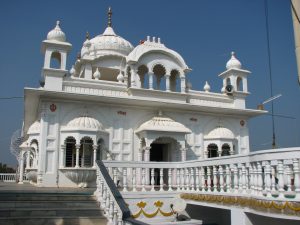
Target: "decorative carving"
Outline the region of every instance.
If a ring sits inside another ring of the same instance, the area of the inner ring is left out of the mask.
[[[91,168],[92,169],[84,168],[63,168],[65,169],[60,169],[64,174],[65,176],[78,185],[78,187],[88,187],[88,183],[89,183],[96,180],[96,170]]]

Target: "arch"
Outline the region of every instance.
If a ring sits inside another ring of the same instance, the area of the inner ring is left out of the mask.
[[[218,148],[217,144],[213,143],[212,143],[207,146],[208,158],[210,158],[217,157],[218,155]]]
[[[162,80],[164,79],[164,75],[166,74],[166,70],[165,66],[159,63],[155,64],[152,68],[152,71],[154,75],[153,84],[154,89],[159,90],[164,90],[164,88]]]
[[[107,151],[105,146],[105,142],[103,138],[99,138],[97,142],[96,160],[105,160],[107,158],[106,151]]]
[[[70,136],[66,138],[64,142],[65,146],[65,167],[74,167],[76,162],[76,139],[74,137]]]
[[[222,151],[221,156],[229,156],[230,154],[230,149],[231,151],[230,146],[228,143],[226,143],[222,145]]]
[[[92,167],[93,165],[93,141],[91,137],[87,136],[84,136],[80,141],[79,158],[79,166],[82,167]]]
[[[50,68],[61,69],[61,53],[57,51],[53,51],[51,54],[50,61]]]
[[[180,82],[180,72],[178,70],[174,69],[172,71],[171,69],[170,78],[170,90],[174,92],[178,92],[182,91],[179,89],[181,89]]]
[[[148,89],[149,87],[149,78],[148,71],[149,73],[148,67],[144,65],[140,65],[138,68],[138,71],[137,72],[140,78],[141,84],[141,88],[143,88]]]
[[[243,82],[241,77],[237,77],[236,84],[237,91],[243,91]]]
[[[168,136],[160,136],[151,142],[150,147],[151,147],[150,152],[150,156],[149,160],[152,161],[180,161],[180,154],[177,153],[180,149],[181,144],[178,142],[176,138]],[[156,152],[159,151],[161,152]]]

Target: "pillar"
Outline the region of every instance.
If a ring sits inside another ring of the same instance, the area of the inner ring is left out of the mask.
[[[79,168],[79,156],[80,144],[76,144],[75,147],[76,145],[76,161],[75,168]]]
[[[130,81],[131,83],[131,87],[136,87],[136,75],[137,71],[135,67],[131,67],[131,81]]]
[[[186,84],[185,78],[183,75],[181,78],[180,76],[181,84],[181,93],[185,93],[186,91],[185,92]]]
[[[98,146],[97,145],[93,145],[93,168],[96,168],[97,163],[96,165],[96,161],[97,157],[96,159],[97,155],[97,150]]]
[[[30,168],[30,150],[28,149],[26,153],[27,153],[26,156],[27,156],[26,159],[26,169]]]
[[[181,148],[181,161],[186,161],[186,150],[188,149],[184,148]]]
[[[23,155],[23,151],[21,151],[20,154],[21,158],[20,156],[20,164],[19,162],[20,171],[19,184],[23,184],[23,180],[24,168],[24,162]]]
[[[152,90],[153,90],[153,79],[154,73],[150,72],[149,73],[149,89]]]
[[[165,76],[166,80],[166,91],[169,92],[170,92],[170,74],[166,74]]]
[[[150,151],[151,147],[144,147],[144,160],[145,162],[149,162],[150,160]],[[145,169],[145,183],[146,185],[150,184],[150,169]]]
[[[66,167],[65,166],[64,163],[65,159],[64,155],[65,157],[65,153],[66,145],[61,145],[60,154],[60,163],[59,167],[62,168]]]

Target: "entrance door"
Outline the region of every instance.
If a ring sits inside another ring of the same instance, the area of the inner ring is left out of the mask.
[[[151,144],[150,157],[150,161],[155,161],[159,162],[164,161],[164,150],[165,144]]]

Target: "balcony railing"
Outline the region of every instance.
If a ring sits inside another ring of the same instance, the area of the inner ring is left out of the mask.
[[[300,152],[300,148],[288,148],[284,149],[279,149],[260,151],[255,152],[245,155],[238,155],[181,162],[148,162],[126,161],[103,161],[108,170],[114,182],[122,192],[152,192],[156,191],[165,192],[174,192],[185,193],[189,192],[224,195],[236,195],[248,197],[255,197],[270,199],[296,201],[300,201],[300,170],[299,166]]]

